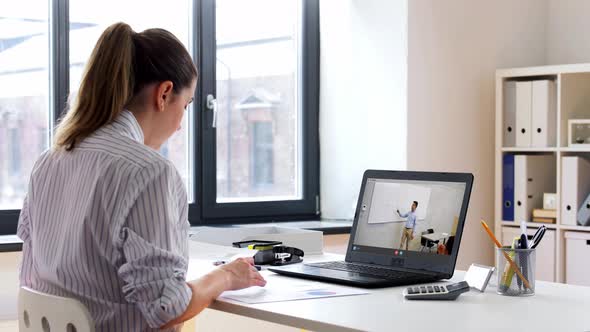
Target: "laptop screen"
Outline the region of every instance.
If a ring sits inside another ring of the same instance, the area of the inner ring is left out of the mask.
[[[349,255],[350,260],[439,272],[446,272],[454,267],[456,256],[453,251],[458,249],[458,243],[462,231],[464,215],[460,213],[465,212],[469,194],[465,195],[469,183],[465,182],[396,179],[372,177],[368,176],[365,181],[359,202],[352,241],[349,247]]]

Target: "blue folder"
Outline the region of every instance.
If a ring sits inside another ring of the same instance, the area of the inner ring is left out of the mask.
[[[502,219],[505,221],[514,221],[514,158],[514,154],[505,154],[503,157],[503,171],[502,194],[503,200]]]

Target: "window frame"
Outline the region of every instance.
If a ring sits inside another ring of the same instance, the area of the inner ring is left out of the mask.
[[[192,145],[193,179],[193,192],[194,202],[189,202],[189,220],[191,225],[236,224],[269,221],[318,220],[320,215],[319,202],[320,185],[319,180],[319,35],[319,0],[302,0],[303,17],[302,26],[302,49],[301,56],[302,64],[300,88],[301,92],[302,158],[302,200],[271,202],[224,203],[220,206],[210,205],[211,200],[203,200],[206,196],[216,198],[216,193],[204,189],[204,181],[216,180],[215,173],[211,178],[211,167],[203,164],[208,160],[215,160],[214,137],[205,126],[211,121],[210,112],[206,111],[206,101],[203,97],[210,93],[215,94],[216,83],[215,74],[215,0],[192,0],[192,27],[190,43],[195,64],[199,70],[198,82],[194,97],[193,115],[189,118],[192,123],[194,141]],[[69,92],[69,0],[49,0],[48,32],[49,36],[49,126],[48,135],[53,136],[53,128],[66,108]],[[20,210],[0,210],[0,235],[14,235],[16,232]]]
[[[319,0],[302,0],[302,22],[300,58],[302,62],[300,87],[301,95],[301,138],[302,158],[301,162],[302,188],[302,200],[217,203],[216,179],[216,132],[210,125],[213,113],[207,110],[206,100],[202,97],[211,94],[216,97],[216,79],[215,0],[202,0],[203,21],[201,34],[202,50],[208,50],[200,54],[202,77],[197,85],[200,92],[199,106],[200,127],[201,141],[201,166],[199,187],[202,207],[199,220],[188,214],[192,224],[211,224],[244,223],[267,221],[318,220],[320,215],[319,198]]]
[[[48,138],[52,136],[54,125],[60,117],[66,106],[69,93],[69,0],[48,0],[48,9],[49,64],[48,72],[49,76],[49,91],[48,95],[49,101],[48,131],[47,132]],[[12,235],[16,234],[20,210],[0,210],[0,235]],[[52,142],[48,139],[48,145]]]

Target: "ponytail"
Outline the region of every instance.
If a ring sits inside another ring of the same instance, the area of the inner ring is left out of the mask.
[[[77,96],[71,108],[57,126],[55,135],[54,148],[64,148],[69,151],[73,149],[76,144],[102,126],[111,122],[119,115],[134,93],[134,80],[133,65],[135,48],[133,41],[134,32],[129,25],[122,23],[116,23],[107,28],[102,34],[93,50],[85,69],[78,92]]]
[[[116,23],[107,28],[100,37],[86,66],[77,96],[70,111],[61,120],[56,129],[54,149],[63,148],[68,151],[74,149],[75,145],[101,127],[111,122],[119,115],[130,100],[149,84],[156,82],[172,81],[173,91],[177,93],[191,84],[197,77],[197,71],[189,53],[179,40],[171,33],[163,29],[149,29],[136,34],[126,23]]]

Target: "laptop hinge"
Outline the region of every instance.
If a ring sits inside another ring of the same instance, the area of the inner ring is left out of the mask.
[[[443,273],[439,272],[424,270],[407,268],[393,267],[388,267],[394,270],[398,270],[408,272],[416,273],[425,274],[433,276],[439,276],[444,275]]]
[[[439,277],[437,276],[443,277],[447,275],[446,273],[441,272],[424,270],[418,269],[414,269],[402,267],[395,267],[384,265],[377,264],[373,264],[358,262],[350,261],[350,263],[368,266],[376,266],[397,271],[411,272],[413,273],[426,274],[435,277]]]

